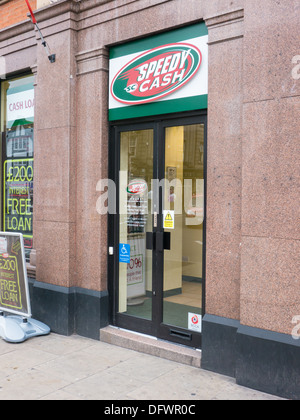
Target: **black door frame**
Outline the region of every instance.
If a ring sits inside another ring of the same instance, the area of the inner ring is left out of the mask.
[[[153,290],[156,294],[152,296],[152,321],[133,317],[128,315],[117,313],[119,266],[118,256],[119,252],[119,215],[108,214],[108,247],[113,248],[113,255],[108,255],[109,320],[112,325],[122,328],[150,335],[162,339],[201,349],[202,343],[202,335],[188,330],[163,324],[163,277],[163,270],[164,252],[153,250],[152,262]],[[119,196],[118,192],[120,160],[120,133],[124,131],[153,129],[154,133],[153,168],[153,179],[163,179],[165,167],[165,128],[174,126],[198,124],[204,123],[204,183],[205,191],[204,202],[205,216],[206,212],[207,146],[207,112],[199,112],[175,114],[157,118],[145,118],[141,120],[131,120],[112,122],[110,126],[109,157],[109,178],[115,182],[116,188],[116,208],[119,209]],[[203,264],[202,287],[202,318],[205,313],[206,233],[206,217],[204,217],[203,230]],[[158,228],[153,228],[153,232],[161,231],[162,221],[162,200],[160,199],[160,206],[158,218]]]

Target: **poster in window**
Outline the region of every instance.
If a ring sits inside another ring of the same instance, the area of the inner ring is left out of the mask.
[[[32,249],[33,227],[33,158],[24,158],[22,159],[9,159],[4,162],[3,195],[4,206],[3,223],[3,230],[9,232],[22,233],[24,237],[25,249]]]

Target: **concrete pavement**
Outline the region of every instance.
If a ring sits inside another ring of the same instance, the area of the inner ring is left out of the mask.
[[[48,336],[32,338],[21,344],[11,344],[0,339],[0,400],[129,400],[274,400],[279,400],[279,398],[236,385],[234,379],[168,360],[74,335],[69,337],[61,336],[52,333]]]

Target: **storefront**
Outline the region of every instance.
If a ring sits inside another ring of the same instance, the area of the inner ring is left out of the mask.
[[[300,319],[298,198],[299,114],[298,42],[299,8],[294,2],[253,1],[151,0],[63,0],[56,2],[37,0],[36,18],[56,62],[50,62],[37,32],[28,18],[0,30],[1,116],[1,178],[2,191],[1,216],[2,230],[23,232],[27,249],[33,317],[50,326],[54,333],[69,335],[75,333],[99,340],[103,328],[110,325],[201,350],[203,368],[235,377],[239,384],[290,398],[299,397],[300,386],[298,324]]]
[[[115,215],[110,215],[110,225],[109,241],[111,245],[112,262],[109,277],[113,280],[110,293],[114,296],[112,317],[114,325],[197,347],[201,347],[202,314],[204,309],[205,265],[205,229],[204,217],[205,199],[205,174],[207,119],[207,86],[208,76],[207,29],[204,22],[110,49],[110,90],[109,113],[111,124],[110,153],[110,178],[116,185]]]

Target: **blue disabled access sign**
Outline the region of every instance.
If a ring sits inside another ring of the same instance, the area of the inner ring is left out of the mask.
[[[130,245],[128,244],[119,244],[119,262],[122,263],[130,263]]]

